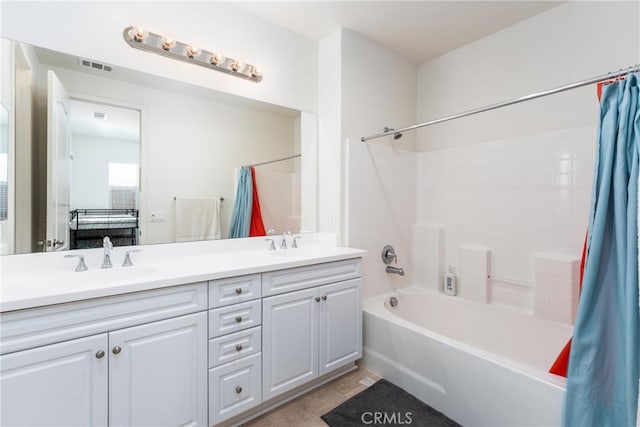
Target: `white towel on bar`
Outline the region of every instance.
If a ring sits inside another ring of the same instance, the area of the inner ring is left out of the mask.
[[[176,242],[219,239],[221,238],[221,231],[220,210],[221,202],[220,198],[176,198],[175,208],[176,210],[176,228]]]

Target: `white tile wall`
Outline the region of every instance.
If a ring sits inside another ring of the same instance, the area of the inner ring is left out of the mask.
[[[559,256],[551,254],[536,254],[534,261],[534,315],[560,322],[573,324],[577,310],[579,291],[579,259],[577,258]]]
[[[459,293],[461,297],[484,303],[488,303],[488,282],[490,271],[490,251],[488,247],[463,245],[460,248],[460,261],[458,270],[459,274]]]
[[[444,227],[433,224],[414,224],[412,228],[412,257],[413,275],[421,279],[416,284],[419,286],[429,288],[435,290],[443,290],[444,258],[444,241],[445,231]]]
[[[423,152],[418,154],[417,195],[417,222],[442,224],[445,228],[445,264],[459,265],[461,245],[475,245],[491,248],[491,282],[490,301],[527,309],[533,308],[534,256],[539,253],[579,258],[587,226],[596,140],[596,127],[589,126],[472,145]],[[556,298],[555,307],[563,305]]]

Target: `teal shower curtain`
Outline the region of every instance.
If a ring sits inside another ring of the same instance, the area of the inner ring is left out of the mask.
[[[235,202],[230,225],[229,238],[234,238],[249,237],[250,224],[251,218],[253,198],[253,187],[250,167],[242,167],[239,172],[238,183]]]
[[[584,275],[569,362],[562,424],[567,427],[610,426],[614,427],[636,426],[640,353],[639,326],[640,318],[638,280],[638,176],[640,141],[640,106],[638,82],[640,73],[628,75],[625,80],[605,86],[601,103],[599,135],[588,236],[588,249]]]

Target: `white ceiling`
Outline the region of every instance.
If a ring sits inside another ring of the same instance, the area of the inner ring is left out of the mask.
[[[104,104],[100,104],[72,99],[70,103],[70,125],[73,135],[86,135],[113,139],[126,140],[138,143],[140,136],[140,112],[136,110],[122,108]],[[93,112],[98,112],[105,113],[107,116],[105,120],[96,119]]]
[[[512,25],[527,18],[559,5],[562,1],[398,1],[233,1],[237,6],[294,32],[318,41],[340,26],[354,31],[392,50],[416,64],[422,63]]]

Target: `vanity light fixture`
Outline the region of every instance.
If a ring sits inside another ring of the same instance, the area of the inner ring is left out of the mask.
[[[162,41],[162,49],[166,51],[170,51],[174,46],[175,48],[175,41],[167,37],[164,37]]]
[[[219,65],[225,62],[226,58],[218,53],[213,53],[211,57],[210,62],[215,65]]]
[[[147,31],[140,27],[133,26],[125,28],[123,35],[125,40],[131,47],[142,50],[159,54],[163,56],[195,64],[236,76],[252,81],[257,82],[261,81],[263,77],[262,72],[258,66],[250,64],[246,64],[240,60],[224,56],[219,53],[201,49],[194,45],[181,42],[159,34]]]
[[[232,64],[231,69],[233,70],[231,71],[237,72],[242,71],[242,70],[244,67],[244,63],[241,61],[235,60]]]

